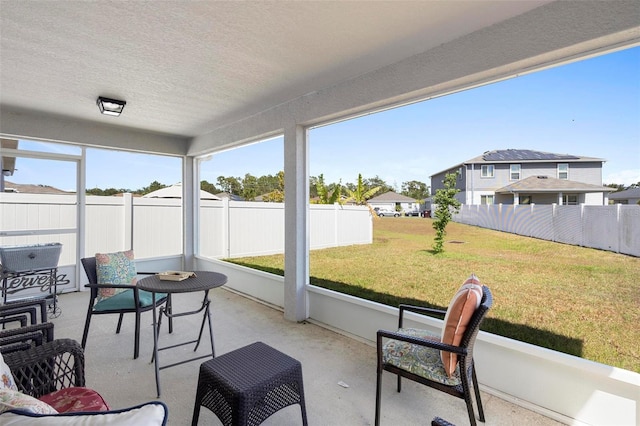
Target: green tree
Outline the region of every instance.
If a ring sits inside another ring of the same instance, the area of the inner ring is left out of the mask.
[[[248,173],[246,173],[242,181],[242,195],[245,200],[249,201],[253,201],[258,194],[257,189],[258,191],[258,179],[254,176]]]
[[[268,202],[285,202],[284,191],[284,171],[280,171],[276,176],[277,180],[277,187],[268,193],[263,196],[263,201]]]
[[[618,184],[613,183],[609,184],[604,184],[605,187],[607,187],[613,188],[617,191],[614,192],[617,192],[625,190],[625,185],[623,184]]]
[[[149,186],[141,188],[141,189],[134,191],[134,193],[142,195],[144,195],[160,189],[166,188],[167,186],[157,181],[153,181]]]
[[[413,181],[402,182],[402,187],[401,194],[412,198],[418,200],[423,200],[429,196],[429,186],[424,183],[419,181],[413,180]]]
[[[221,192],[215,185],[205,180],[202,180],[200,184],[200,189],[201,189],[212,194],[216,194],[220,192]]]
[[[316,191],[318,199],[317,204],[333,204],[337,202],[342,204],[341,194],[342,196],[342,188],[341,183],[328,185],[325,184],[323,174],[320,174],[316,180]]]
[[[235,195],[242,195],[242,185],[239,178],[234,177],[230,177],[218,176],[217,181],[220,188],[225,192]]]
[[[436,232],[436,236],[434,240],[433,249],[433,253],[440,253],[444,251],[443,243],[446,232],[446,227],[452,217],[452,212],[458,212],[461,204],[454,196],[460,191],[456,187],[458,172],[446,174],[444,181],[443,179],[444,188],[437,190],[433,198],[433,202],[437,205],[434,216],[435,218],[432,225]]]
[[[375,177],[363,180],[364,187],[368,189],[377,187],[381,188],[377,191],[384,193],[391,191],[395,191],[395,188],[387,183],[376,175]]]

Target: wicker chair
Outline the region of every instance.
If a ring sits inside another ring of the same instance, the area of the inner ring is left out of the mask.
[[[37,398],[60,389],[85,386],[84,365],[84,356],[82,348],[77,341],[69,339],[58,339],[50,342],[46,342],[39,346],[34,346],[26,350],[3,354],[4,360],[10,368],[19,391]]]
[[[30,325],[22,327],[3,330],[0,330],[0,353],[5,354],[17,351],[28,349],[33,346],[38,346],[54,340],[54,323],[42,323],[40,324]]]
[[[118,314],[119,318],[116,330],[116,333],[120,333],[123,317],[125,313],[135,313],[134,359],[138,358],[139,354],[140,326],[140,319],[141,313],[152,310],[154,305],[150,302],[145,302],[141,301],[140,293],[144,291],[139,289],[134,285],[97,284],[97,280],[96,257],[80,259],[90,283],[84,286],[90,289],[90,299],[85,324],[82,341],[82,347],[85,349],[92,315]],[[129,300],[124,306],[117,308],[102,309],[97,299],[98,295],[98,290],[102,288],[110,288],[125,289],[121,297],[125,297]],[[171,295],[156,295],[156,307],[166,303],[168,312],[171,312]],[[171,316],[169,319],[169,332],[173,332],[173,324]]]
[[[20,322],[20,326],[25,327],[27,324],[27,318],[30,318],[30,324],[33,325],[38,323],[37,314],[37,309],[40,308],[40,319],[42,323],[47,323],[47,300],[43,298],[30,298],[16,301],[9,301],[5,304],[0,306],[0,322],[4,328],[5,324],[13,322]]]
[[[484,423],[485,419],[476,374],[473,356],[474,344],[481,324],[491,306],[493,301],[491,292],[488,287],[482,286],[483,293],[480,305],[474,312],[458,346],[449,345],[440,342],[437,336],[434,340],[393,332],[381,330],[377,331],[377,379],[376,402],[375,424],[380,425],[380,414],[382,375],[384,370],[397,374],[397,391],[401,392],[401,378],[405,377],[411,380],[447,393],[462,399],[466,402],[467,409],[471,425],[476,426],[476,420],[472,402],[472,383],[478,408],[479,420]],[[430,360],[434,363],[430,366],[425,364],[412,371],[424,371],[431,370],[434,365],[441,363],[439,352],[446,351],[457,354],[457,370],[453,380],[437,380],[433,378],[426,378],[427,374],[416,374],[392,364],[385,362],[384,351],[384,339],[390,339],[432,349]],[[402,329],[404,312],[408,311],[423,314],[437,314],[444,317],[446,311],[407,305],[399,305],[399,328]]]

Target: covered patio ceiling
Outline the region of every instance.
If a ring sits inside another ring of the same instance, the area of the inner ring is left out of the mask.
[[[497,1],[267,2],[188,1],[85,2],[71,1],[49,2],[3,0],[0,15],[0,133],[11,136],[47,139],[178,155],[195,154],[266,134],[281,132],[289,123],[311,124],[457,90],[566,60],[638,42],[638,10],[636,1],[604,2]],[[121,117],[101,116],[94,102],[99,95],[125,100],[127,104]]]

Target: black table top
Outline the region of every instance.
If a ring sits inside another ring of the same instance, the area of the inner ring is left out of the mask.
[[[206,271],[195,271],[196,277],[190,277],[181,281],[176,281],[162,280],[156,275],[152,275],[139,280],[137,284],[138,288],[147,291],[159,293],[186,293],[190,292],[203,291],[222,286],[227,282],[227,276],[221,273]]]

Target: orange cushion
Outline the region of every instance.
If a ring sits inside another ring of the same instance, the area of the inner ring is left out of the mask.
[[[451,301],[447,310],[444,321],[441,340],[444,343],[451,345],[458,346],[460,343],[473,314],[480,304],[483,295],[482,286],[477,277],[472,274],[463,284]],[[441,356],[445,371],[450,377],[455,370],[457,361],[457,354],[445,351],[441,351]]]
[[[91,389],[83,387],[69,387],[41,396],[39,400],[46,403],[55,409],[59,413],[82,412],[86,412],[109,411],[109,407],[100,394]]]

